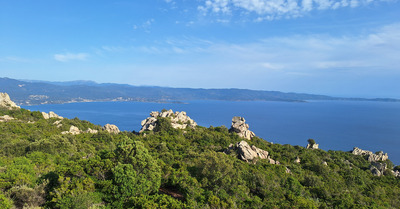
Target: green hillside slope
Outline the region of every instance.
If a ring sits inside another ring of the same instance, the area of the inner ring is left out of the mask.
[[[269,152],[270,156],[281,164],[272,164],[266,159],[256,159],[246,162],[238,158],[238,153],[234,151],[229,154],[222,152],[231,145],[244,140],[234,133],[230,133],[226,127],[206,127],[187,128],[183,130],[173,128],[167,119],[158,119],[156,129],[139,134],[127,132],[112,134],[104,130],[99,126],[77,119],[60,119],[56,118],[44,119],[40,112],[32,112],[22,109],[0,109],[0,116],[7,115],[15,119],[0,122],[0,208],[172,208],[398,208],[400,204],[400,180],[392,174],[393,165],[389,160],[385,161],[389,169],[385,171],[383,176],[374,176],[370,170],[371,163],[362,156],[357,156],[348,152],[306,149],[299,146],[272,144],[262,139],[255,137],[247,143]],[[70,130],[71,125],[81,130],[97,130],[97,133],[65,134],[60,133]]]

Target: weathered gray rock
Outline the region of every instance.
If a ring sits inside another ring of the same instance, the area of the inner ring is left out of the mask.
[[[294,162],[295,163],[300,163],[301,161],[299,157],[297,157]]]
[[[357,155],[361,155],[366,156],[368,157],[368,161],[371,162],[384,161],[388,159],[388,155],[386,152],[385,154],[381,151],[377,153],[379,154],[375,154],[372,152],[367,150],[363,150],[357,147],[354,147],[352,153],[352,154]]]
[[[12,101],[7,93],[0,93],[0,107],[4,107],[8,109],[20,109],[20,107],[18,106]]]
[[[274,160],[270,158],[268,151],[267,151],[260,149],[253,145],[251,146],[245,141],[241,141],[234,145],[232,143],[224,152],[224,153],[229,154],[233,151],[234,151],[238,154],[238,158],[242,160],[247,162],[251,162],[255,159],[267,159],[272,164],[280,164],[279,162]]]
[[[44,118],[44,119],[48,120],[46,119],[54,118],[61,119],[61,120],[64,118],[58,115],[52,111],[48,112],[50,113],[42,112],[42,114]]]
[[[384,161],[388,159],[388,155],[387,153],[383,153],[383,151],[379,151],[378,154],[373,154],[368,157],[368,161],[372,162],[383,161]]]
[[[313,144],[307,144],[306,149],[319,149],[319,144],[315,144],[317,143]]]
[[[68,134],[77,135],[82,133],[81,129],[80,131],[79,128],[72,125],[71,126],[69,130],[70,131],[64,131],[60,134]]]
[[[373,175],[377,176],[381,176],[383,175],[385,170],[387,169],[387,165],[386,163],[372,162],[371,165],[370,169]]]
[[[285,167],[286,168],[285,172],[289,174],[291,173],[291,170],[289,168]]]
[[[239,156],[242,160],[247,161],[253,160],[254,158],[267,159],[269,154],[268,152],[258,148],[253,145],[254,146],[250,146],[246,141],[241,141],[236,145],[238,149],[237,148]]]
[[[371,173],[375,176],[382,176],[383,174],[380,170],[373,166],[371,167],[370,168]]]
[[[57,120],[59,121],[56,121],[52,124],[54,125],[58,126],[56,127],[58,128],[62,127],[62,122],[61,124],[62,120]]]
[[[3,115],[5,116],[0,116],[0,122],[7,122],[13,120],[14,120],[14,118],[8,115]]]
[[[400,171],[399,170],[395,170],[393,171],[392,169],[392,174],[396,177],[400,177]]]
[[[98,133],[98,130],[93,129],[89,128],[85,131],[80,130],[79,128],[72,125],[71,126],[69,130],[70,131],[64,131],[60,133],[63,134],[67,134],[78,135],[83,133],[87,133],[96,134]]]
[[[249,140],[256,136],[255,133],[249,130],[249,125],[245,123],[247,121],[242,117],[240,117],[236,116],[232,118],[232,126],[231,124],[230,132],[233,132],[238,134],[239,136]]]
[[[89,128],[83,133],[87,133],[96,134],[98,133],[98,130],[93,129]]]
[[[115,125],[111,124],[107,124],[103,126],[103,130],[104,130],[108,132],[113,134],[117,134],[121,132],[120,131],[119,128]]]
[[[150,117],[149,117],[141,122],[142,128],[139,132],[140,133],[144,132],[145,131],[152,131],[156,126],[157,122],[157,118],[163,117],[164,118],[170,118],[171,124],[173,128],[178,129],[184,129],[188,127],[193,128],[197,127],[197,123],[188,116],[187,116],[186,112],[182,111],[183,112],[175,112],[175,113],[171,110],[167,110],[169,111],[158,112],[154,111],[150,113]]]

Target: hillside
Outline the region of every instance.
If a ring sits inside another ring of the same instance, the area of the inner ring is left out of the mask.
[[[180,88],[156,87],[135,86],[120,84],[98,84],[88,81],[64,82],[26,81],[4,78],[0,78],[0,92],[8,92],[15,102],[20,105],[33,105],[50,103],[55,104],[74,102],[107,101],[128,101],[151,102],[177,102],[187,100],[215,100],[238,101],[276,101],[299,102],[309,100],[343,100],[380,101],[400,101],[395,99],[373,99],[351,98],[341,98],[319,95],[296,93],[286,93],[275,91],[261,91],[242,89],[202,89]]]
[[[53,113],[45,114],[12,107],[13,108],[0,108],[0,116],[4,116],[0,126],[0,208],[113,208],[397,208],[400,204],[400,178],[396,177],[399,167],[393,168],[393,164],[381,154],[356,155],[349,152],[320,150],[288,145],[272,144],[251,134],[249,140],[239,136],[238,132],[246,132],[248,128],[239,118],[234,119],[237,126],[229,130],[224,126],[207,128],[195,125],[186,114],[169,111],[155,112],[143,122],[142,133],[120,132],[114,127],[108,126],[104,128],[76,118],[72,119],[62,118]],[[247,144],[248,152],[244,153],[238,148]],[[383,169],[378,166],[387,167],[378,175],[374,169]],[[314,140],[309,140],[312,148],[316,148]],[[258,152],[250,159],[248,153]],[[380,157],[371,161],[371,156]]]

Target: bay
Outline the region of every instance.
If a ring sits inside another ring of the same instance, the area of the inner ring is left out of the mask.
[[[181,103],[154,103],[132,102],[99,102],[87,103],[51,104],[23,107],[33,111],[37,110],[46,112],[53,111],[64,117],[71,118],[77,117],[99,125],[104,125],[108,123],[115,124],[123,131],[139,131],[141,127],[140,122],[148,117],[151,111],[160,111],[165,108],[175,111],[184,111],[201,126],[223,126],[230,127],[232,116],[244,116],[252,131],[258,136],[268,141],[281,144],[287,144],[305,146],[308,138],[314,138],[322,150],[336,150],[351,151],[355,146],[375,152],[382,150],[389,154],[389,158],[396,164],[400,164],[400,153],[398,149],[400,145],[400,103],[384,102],[336,101],[312,101],[299,103],[287,102],[245,101],[238,102],[226,101],[206,101],[185,101]]]

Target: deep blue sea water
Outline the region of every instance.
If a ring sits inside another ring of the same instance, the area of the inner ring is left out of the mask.
[[[388,153],[390,158],[396,165],[400,164],[400,103],[384,102],[334,101],[314,101],[302,103],[253,101],[249,102],[209,101],[186,101],[182,104],[170,103],[113,102],[73,103],[68,104],[28,106],[23,108],[48,112],[53,111],[64,117],[71,118],[77,117],[99,125],[104,125],[108,123],[117,125],[121,130],[132,131],[140,131],[140,122],[149,116],[150,111],[160,111],[164,108],[176,111],[184,111],[201,126],[219,126],[224,125],[229,128],[233,116],[243,116],[250,126],[250,130],[254,131],[256,135],[268,141],[281,144],[288,144],[305,146],[309,138],[314,138],[322,150],[338,150],[349,151],[355,146],[375,152],[382,150]]]

